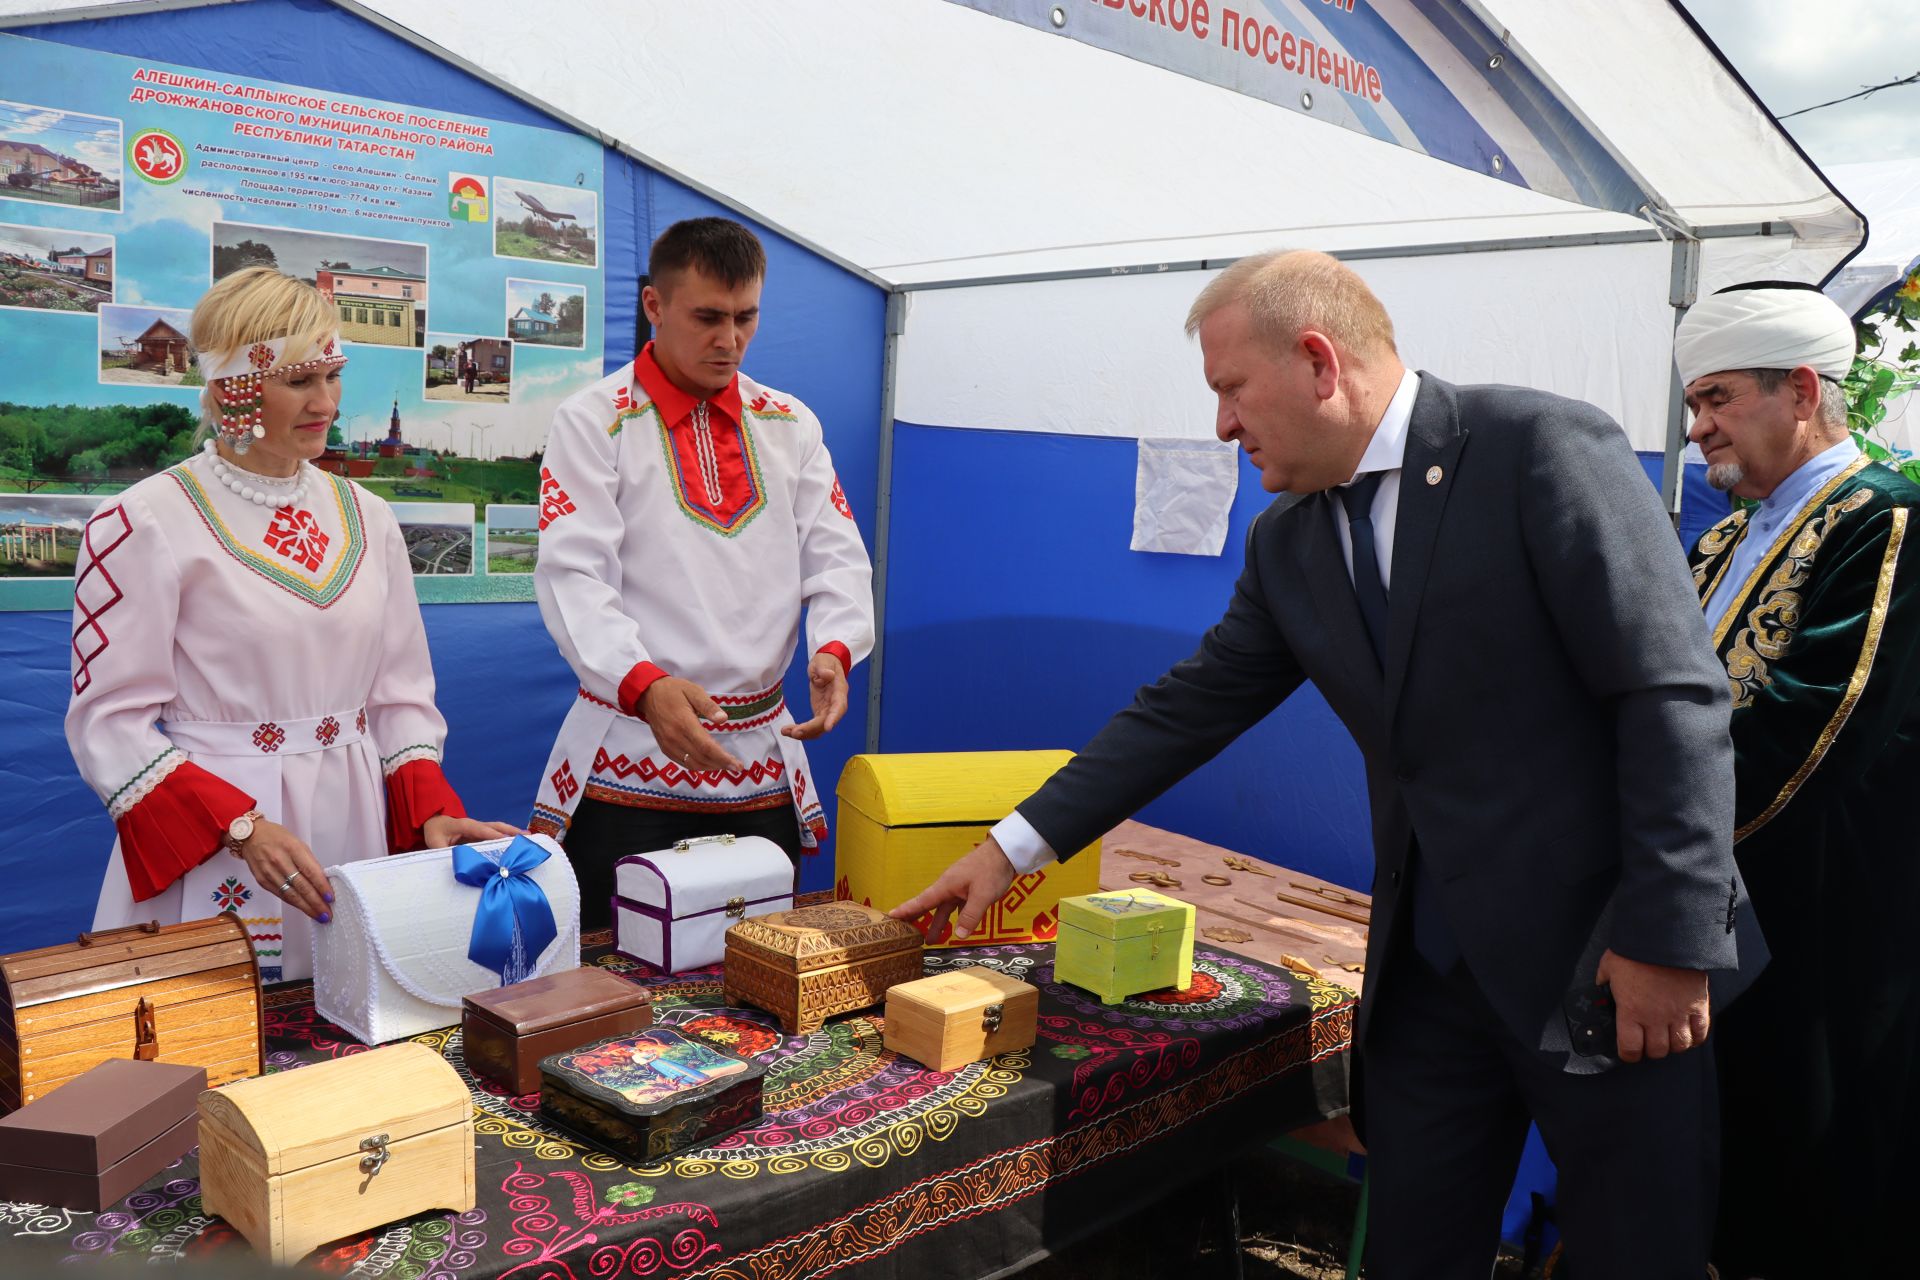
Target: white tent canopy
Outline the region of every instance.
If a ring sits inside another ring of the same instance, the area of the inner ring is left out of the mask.
[[[1700,287],[1758,275],[1821,280],[1859,244],[1861,223],[1667,0],[1463,0],[1637,181],[1647,201],[1640,217],[1559,200],[1203,82],[943,0],[732,0],[723,6],[670,0],[572,0],[563,11],[507,0],[351,0],[347,7],[741,209],[914,301],[902,319],[895,412],[902,419],[943,425],[1170,436],[1207,434],[1212,420],[1179,319],[1206,269],[1273,245],[1313,246],[1353,257],[1396,313],[1409,359],[1456,379],[1525,382],[1592,399],[1624,422],[1637,448],[1660,449],[1668,432],[1669,228],[1703,236]],[[70,10],[75,16],[145,7],[0,0],[0,17]],[[1099,395],[1062,402],[1063,372],[1099,379]]]
[[[1846,264],[1827,284],[1826,292],[1849,313],[1855,313],[1906,273],[1920,256],[1920,159],[1909,158],[1833,165],[1826,173],[1869,220],[1869,237],[1858,255]]]

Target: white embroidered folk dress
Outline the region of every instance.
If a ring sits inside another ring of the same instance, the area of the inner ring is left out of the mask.
[[[312,921],[253,880],[243,859],[218,846],[218,836],[244,799],[307,843],[321,866],[377,856],[418,840],[417,824],[435,812],[460,812],[438,769],[446,727],[433,702],[434,680],[404,539],[388,505],[351,482],[303,465],[304,493],[286,509],[251,501],[225,484],[204,452],[105,500],[86,527],[76,572],[69,743],[83,776],[105,801],[120,830],[97,902],[96,930],[153,920],[168,924],[232,910],[247,924],[266,982],[310,977]],[[275,501],[297,483],[229,471]],[[438,809],[420,799],[440,792],[450,801]]]
[[[704,402],[670,384],[648,347],[633,363],[564,401],[555,415],[544,460],[535,584],[542,617],[581,684],[544,771],[530,828],[559,836],[582,797],[635,807],[688,812],[757,810],[793,803],[805,848],[814,849],[826,830],[824,809],[801,744],[777,732],[794,721],[781,687],[805,618],[808,653],[831,652],[847,667],[869,655],[873,641],[871,566],[815,416],[798,400],[739,375],[726,391]],[[636,710],[641,691],[662,674],[693,680],[727,711],[730,720],[710,732],[743,766],[737,770],[698,770],[666,757]]]

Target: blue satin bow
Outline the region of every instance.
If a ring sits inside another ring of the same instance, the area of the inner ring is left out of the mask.
[[[550,851],[524,837],[515,837],[496,863],[467,845],[452,849],[452,864],[457,881],[482,889],[471,932],[468,959],[501,975],[503,986],[528,978],[539,956],[557,938],[557,928],[549,900],[529,873],[550,858]]]

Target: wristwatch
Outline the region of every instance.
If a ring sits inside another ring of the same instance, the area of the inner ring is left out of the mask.
[[[257,810],[252,810],[237,817],[230,823],[221,838],[222,845],[229,851],[238,856],[243,845],[254,833],[256,823],[263,820],[263,814]]]

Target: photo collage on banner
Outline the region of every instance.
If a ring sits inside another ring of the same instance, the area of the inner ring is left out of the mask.
[[[182,460],[193,446],[205,381],[191,342],[191,309],[212,283],[246,267],[270,266],[316,286],[337,308],[347,356],[340,413],[318,467],[349,477],[394,506],[425,601],[531,599],[542,450],[558,401],[599,378],[604,302],[600,147],[582,136],[120,57],[0,33],[0,353],[0,609],[68,607],[83,525],[103,498]]]

